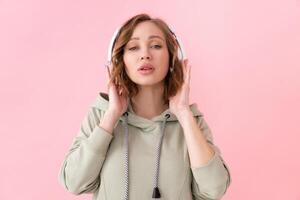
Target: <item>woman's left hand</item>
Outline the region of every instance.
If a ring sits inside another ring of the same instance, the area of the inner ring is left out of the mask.
[[[169,98],[169,108],[171,112],[177,116],[177,119],[182,113],[183,112],[190,111],[189,103],[190,77],[191,66],[189,65],[188,64],[188,59],[186,59],[182,61],[182,69],[183,71],[184,81],[182,86],[178,91],[175,96]]]

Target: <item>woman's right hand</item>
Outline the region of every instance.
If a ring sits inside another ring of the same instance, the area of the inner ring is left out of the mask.
[[[110,76],[110,72],[112,69],[112,65],[108,65],[108,75],[109,81],[108,86],[109,104],[108,109],[107,111],[111,114],[117,119],[122,116],[125,111],[127,110],[129,98],[124,94],[123,90],[118,88],[115,83],[112,82]]]

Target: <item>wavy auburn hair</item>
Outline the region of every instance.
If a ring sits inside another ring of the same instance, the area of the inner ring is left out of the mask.
[[[124,49],[126,45],[129,41],[132,35],[135,28],[138,24],[142,22],[149,21],[153,23],[159,27],[163,32],[165,37],[169,55],[169,68],[173,66],[173,73],[169,69],[164,81],[165,85],[163,98],[166,105],[170,96],[171,97],[174,96],[181,87],[183,83],[183,77],[182,64],[177,55],[179,45],[175,38],[173,34],[170,30],[167,24],[162,20],[158,18],[152,18],[147,14],[143,13],[134,16],[125,22],[120,29],[117,35],[113,47],[112,60],[112,69],[110,73],[110,81],[116,84],[118,92],[122,89],[122,93],[130,98],[134,96],[138,93],[138,88],[137,84],[132,81],[128,76],[125,70],[125,64],[123,59]]]

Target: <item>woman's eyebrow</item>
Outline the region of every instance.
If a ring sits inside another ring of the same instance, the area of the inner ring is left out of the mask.
[[[156,38],[162,40],[163,41],[165,40],[161,37],[157,35],[150,35],[148,38],[148,40]],[[139,40],[139,37],[133,37],[128,41],[135,40]]]

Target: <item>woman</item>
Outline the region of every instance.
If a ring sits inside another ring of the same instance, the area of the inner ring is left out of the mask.
[[[154,198],[166,200],[187,200],[220,199],[225,193],[231,182],[229,170],[222,158],[218,147],[214,144],[211,132],[196,104],[189,105],[190,67],[185,59],[180,60],[179,55],[180,44],[166,23],[160,19],[152,19],[148,14],[139,14],[128,20],[117,32],[113,41],[111,63],[108,67],[110,80],[108,86],[108,94],[100,93],[90,108],[72,145],[62,165],[60,173],[60,181],[67,190],[75,194],[94,193],[93,200],[118,200],[122,199],[139,200]]]

